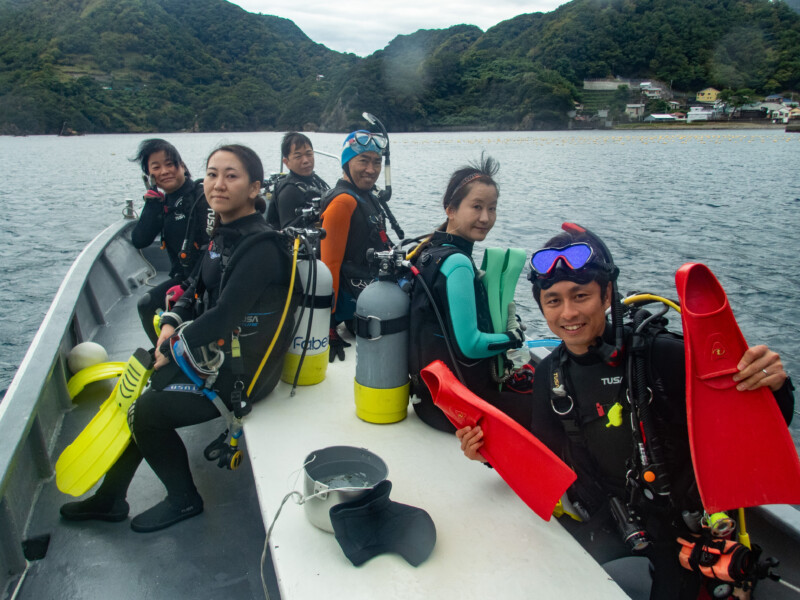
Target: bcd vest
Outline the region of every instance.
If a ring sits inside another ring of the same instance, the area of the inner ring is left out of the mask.
[[[246,386],[255,371],[279,325],[288,292],[287,285],[274,285],[262,291],[257,301],[235,330],[224,339],[222,347],[226,355],[218,382],[224,386],[227,382],[224,371],[231,373],[236,380],[244,380]],[[253,247],[266,241],[276,245],[289,262],[288,250],[282,235],[270,228],[260,216],[234,228],[220,227],[209,245],[208,254],[217,254],[220,260],[204,261],[195,289],[198,300],[198,315],[214,306],[241,258],[251,251]],[[280,371],[284,353],[289,341],[293,325],[293,317],[299,294],[299,279],[297,277],[292,305],[289,310],[280,335],[267,364],[278,366],[274,368],[267,366],[264,371]],[[240,356],[234,356],[233,348],[238,343]],[[254,390],[253,396],[257,399],[258,385]]]
[[[187,279],[200,257],[209,239],[209,233],[213,227],[215,214],[205,200],[204,191],[202,180],[193,181],[186,180],[194,186],[176,198],[174,204],[164,206],[165,213],[161,236],[162,242],[166,247],[172,264],[171,275]],[[181,231],[180,236],[174,235],[176,227]],[[166,239],[175,240],[170,243],[166,243]],[[168,228],[173,233],[167,234]]]
[[[434,360],[443,360],[452,371],[453,367],[444,336],[447,336],[467,385],[472,389],[479,389],[491,380],[491,359],[470,359],[463,355],[458,347],[449,317],[445,277],[440,276],[440,268],[449,256],[459,253],[469,256],[464,250],[450,244],[443,234],[434,236],[433,245],[424,250],[416,261],[416,266],[433,297],[445,325],[444,332],[430,300],[422,286],[416,281],[412,287],[410,311],[411,319],[409,349],[409,369],[414,393],[420,398],[428,396],[427,389],[419,376],[420,370]],[[486,333],[493,332],[487,294],[483,285],[476,276],[473,281],[476,303],[479,330]],[[451,238],[456,244],[461,238]]]
[[[310,208],[312,199],[322,196],[329,188],[328,184],[315,173],[308,177],[302,178],[291,171],[290,173],[280,178],[272,192],[272,200],[269,205],[266,216],[267,223],[275,229],[278,230],[282,229],[279,216],[277,203],[278,204],[281,192],[289,185],[295,186],[303,195],[305,199],[304,208]]]
[[[360,293],[373,278],[366,260],[367,250],[372,249],[379,251],[390,250],[393,246],[386,232],[385,216],[378,203],[371,193],[361,191],[344,179],[340,179],[334,187],[323,194],[321,208],[323,215],[333,199],[342,194],[351,195],[356,201],[357,207],[352,216],[339,282],[344,282],[351,294],[357,298]]]

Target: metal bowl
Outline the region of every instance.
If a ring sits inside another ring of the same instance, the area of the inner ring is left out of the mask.
[[[311,523],[322,530],[334,533],[329,514],[330,508],[340,503],[352,501],[363,495],[388,476],[387,466],[381,458],[366,449],[348,446],[332,446],[309,453],[304,462],[304,494],[307,499],[304,504],[306,516]]]

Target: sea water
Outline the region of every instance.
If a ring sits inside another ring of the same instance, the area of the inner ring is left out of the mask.
[[[558,232],[562,221],[573,221],[602,235],[621,270],[620,291],[645,291],[675,298],[674,272],[687,261],[707,263],[720,280],[748,343],[765,343],[779,352],[788,372],[800,374],[800,234],[800,184],[796,175],[800,157],[800,136],[773,129],[765,130],[528,132],[390,134],[392,209],[408,238],[430,231],[445,219],[440,199],[451,171],[487,153],[500,161],[497,222],[485,243],[476,245],[475,260],[479,263],[485,246],[520,247],[530,252]],[[131,199],[140,210],[144,189],[138,166],[128,161],[145,135],[0,137],[5,182],[0,188],[0,270],[3,279],[0,288],[0,394],[7,388],[66,271],[81,249],[102,229],[120,218],[126,200]],[[220,143],[246,143],[260,154],[267,174],[280,169],[280,133],[234,133],[230,134],[166,134],[162,136],[176,145],[194,177],[202,177],[206,155]],[[531,296],[529,283],[521,276],[516,293],[517,307],[532,337],[551,336]],[[343,134],[310,134],[317,150],[338,156]],[[316,171],[332,185],[340,175],[339,161],[319,154]],[[800,438],[800,418],[792,425],[796,440]],[[674,312],[670,323],[679,330],[681,321]]]
[[[346,472],[348,473],[335,474],[321,478],[319,482],[329,489],[352,488],[367,488],[375,485],[377,482],[371,481],[369,476],[363,472]]]

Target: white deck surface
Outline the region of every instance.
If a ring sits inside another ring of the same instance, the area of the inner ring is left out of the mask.
[[[304,507],[288,501],[278,518],[269,544],[283,598],[413,599],[418,598],[504,599],[526,598],[567,600],[573,598],[612,599],[628,597],[554,519],[545,523],[526,506],[495,472],[463,457],[456,437],[434,430],[419,420],[410,405],[407,419],[392,425],[372,425],[356,418],[353,394],[355,344],[347,350],[349,360],[329,365],[326,380],[317,385],[300,388],[292,399],[289,385],[282,383],[246,418],[245,433],[265,527],[269,527],[283,497],[292,490],[303,491],[302,464],[309,452],[337,444],[364,447],[385,460],[393,486],[390,499],[427,510],[436,525],[437,543],[429,559],[415,568],[397,554],[383,554],[356,568],[346,558],[333,535],[316,528],[306,519]]]

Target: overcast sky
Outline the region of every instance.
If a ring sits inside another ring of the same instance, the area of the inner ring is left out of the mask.
[[[419,29],[439,29],[462,23],[477,25],[484,31],[495,24],[523,13],[548,12],[563,4],[564,0],[396,0],[298,0],[291,0],[279,3],[273,0],[231,0],[249,12],[274,15],[290,19],[314,41],[340,52],[351,52],[363,57],[383,48],[397,35],[413,33]]]

